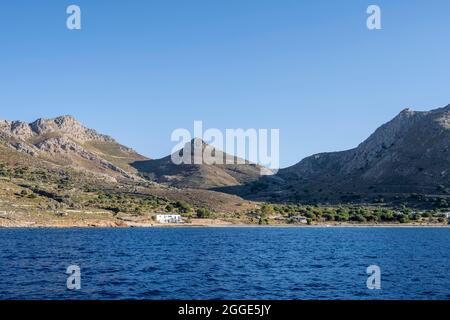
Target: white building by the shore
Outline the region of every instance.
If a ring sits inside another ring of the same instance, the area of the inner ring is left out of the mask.
[[[450,219],[450,212],[445,212],[443,213],[447,219]]]
[[[181,215],[169,214],[159,214],[157,215],[156,216],[156,221],[159,223],[180,223],[182,222],[182,218]]]
[[[294,221],[298,223],[305,224],[309,223],[307,222],[307,218],[303,216],[293,216],[295,217],[290,218]]]

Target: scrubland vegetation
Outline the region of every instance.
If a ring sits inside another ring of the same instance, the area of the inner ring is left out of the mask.
[[[52,212],[57,216],[64,216],[64,210],[78,210],[83,211],[102,210],[108,212],[114,217],[125,215],[140,217],[151,217],[158,213],[180,214],[187,221],[195,221],[195,219],[221,219],[236,222],[264,225],[289,224],[306,224],[310,225],[323,224],[447,224],[448,220],[444,213],[449,211],[448,204],[443,200],[437,202],[433,209],[429,210],[414,209],[404,204],[395,206],[390,206],[381,202],[366,205],[344,204],[336,206],[326,205],[278,204],[255,203],[255,208],[238,213],[217,211],[207,206],[199,206],[183,200],[174,200],[140,191],[138,183],[134,185],[117,183],[114,189],[110,183],[104,183],[92,177],[82,176],[77,172],[70,170],[33,169],[25,166],[19,166],[13,167],[0,162],[0,183],[5,187],[1,197],[0,209],[6,210],[9,202],[17,207],[21,205],[43,211]],[[423,196],[412,194],[411,198],[417,201],[427,201]]]

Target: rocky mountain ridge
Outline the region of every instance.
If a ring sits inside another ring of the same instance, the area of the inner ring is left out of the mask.
[[[289,201],[338,202],[359,199],[369,201],[376,199],[394,198],[408,194],[438,194],[445,195],[450,186],[450,105],[430,111],[422,112],[405,109],[390,121],[380,127],[367,139],[354,149],[337,152],[321,153],[306,158],[293,166],[281,170],[274,177],[264,177],[256,182],[241,188],[231,188],[225,191],[235,193],[248,198],[275,201]]]
[[[60,165],[66,165],[95,173],[113,180],[117,178],[138,179],[136,172],[129,164],[134,161],[147,159],[129,148],[119,144],[111,137],[97,132],[84,126],[72,116],[61,116],[53,119],[39,119],[31,123],[16,121],[0,120],[0,141],[16,151]]]
[[[86,128],[72,116],[66,115],[67,116],[62,116],[52,119],[39,119],[29,124],[21,121],[16,121],[0,120],[0,130],[5,136],[24,141],[37,137],[41,137],[46,135],[58,133],[58,134],[70,136],[70,138],[82,142],[91,141],[114,142],[114,139],[106,135],[98,134],[95,130]]]

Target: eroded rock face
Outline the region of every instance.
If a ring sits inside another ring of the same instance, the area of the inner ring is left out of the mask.
[[[355,149],[353,154],[343,169],[347,172],[367,167],[379,160],[380,156],[399,143],[401,143],[408,131],[424,117],[427,113],[416,112],[409,109],[405,109],[398,115],[394,119],[377,129],[367,140],[362,143]]]
[[[51,134],[67,135],[72,139],[82,142],[92,141],[109,142],[115,141],[111,137],[97,133],[96,131],[85,127],[72,116],[62,116],[54,119],[39,119],[30,124],[19,121],[14,121],[0,120],[0,132],[9,136],[12,138],[25,141],[31,138]]]
[[[29,155],[35,157],[39,155],[39,151],[35,146],[26,144],[21,142],[12,142],[9,146],[17,151],[28,154]]]
[[[24,122],[18,121],[14,121],[0,120],[0,133],[2,133],[2,136],[6,138],[15,138],[21,140],[26,140],[32,137],[34,134],[28,124]]]
[[[42,135],[57,132],[58,133],[70,135],[71,138],[82,142],[91,141],[114,141],[111,137],[104,135],[98,134],[95,130],[89,129],[85,127],[79,122],[71,116],[63,116],[53,119],[39,119],[29,125],[31,129],[34,133],[38,135]]]
[[[81,154],[86,151],[82,147],[71,140],[65,137],[59,137],[55,138],[50,138],[38,143],[35,145],[39,150],[50,153],[54,153],[59,154],[72,152]]]
[[[9,121],[0,119],[0,132],[9,131],[10,131],[11,126],[11,122]]]
[[[11,124],[11,131],[10,129],[11,134],[15,137],[17,137],[21,140],[26,140],[34,136],[34,132],[33,132],[28,124],[24,122],[18,121],[13,121]]]
[[[35,157],[41,157],[47,161],[51,161],[72,163],[73,166],[79,169],[85,169],[92,172],[114,178],[119,175],[131,179],[135,179],[136,177],[118,166],[107,160],[109,154],[103,154],[103,152],[108,153],[108,147],[112,150],[119,150],[126,156],[141,158],[133,150],[120,145],[112,138],[106,135],[99,134],[94,130],[85,127],[81,123],[71,116],[62,116],[52,119],[39,119],[30,124],[25,122],[17,121],[0,120],[0,142],[16,151]],[[91,142],[105,144],[104,151],[93,148],[89,143]]]
[[[128,178],[132,178],[132,176],[122,169],[107,161],[94,153],[87,150],[80,145],[68,138],[64,137],[58,137],[56,138],[50,138],[36,144],[35,146],[39,151],[44,152],[51,155],[68,156],[75,155],[87,160],[100,167],[111,170],[124,176]]]

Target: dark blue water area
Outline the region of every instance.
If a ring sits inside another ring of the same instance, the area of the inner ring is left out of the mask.
[[[0,299],[146,299],[150,300],[169,299],[274,299],[278,300],[305,299],[450,299],[450,228],[300,228],[159,228],[137,229],[0,229]],[[81,290],[68,290],[66,284],[67,277],[66,270],[69,265],[78,265],[81,269]],[[366,270],[371,264],[381,267],[381,290],[369,290],[366,283],[368,277]]]

